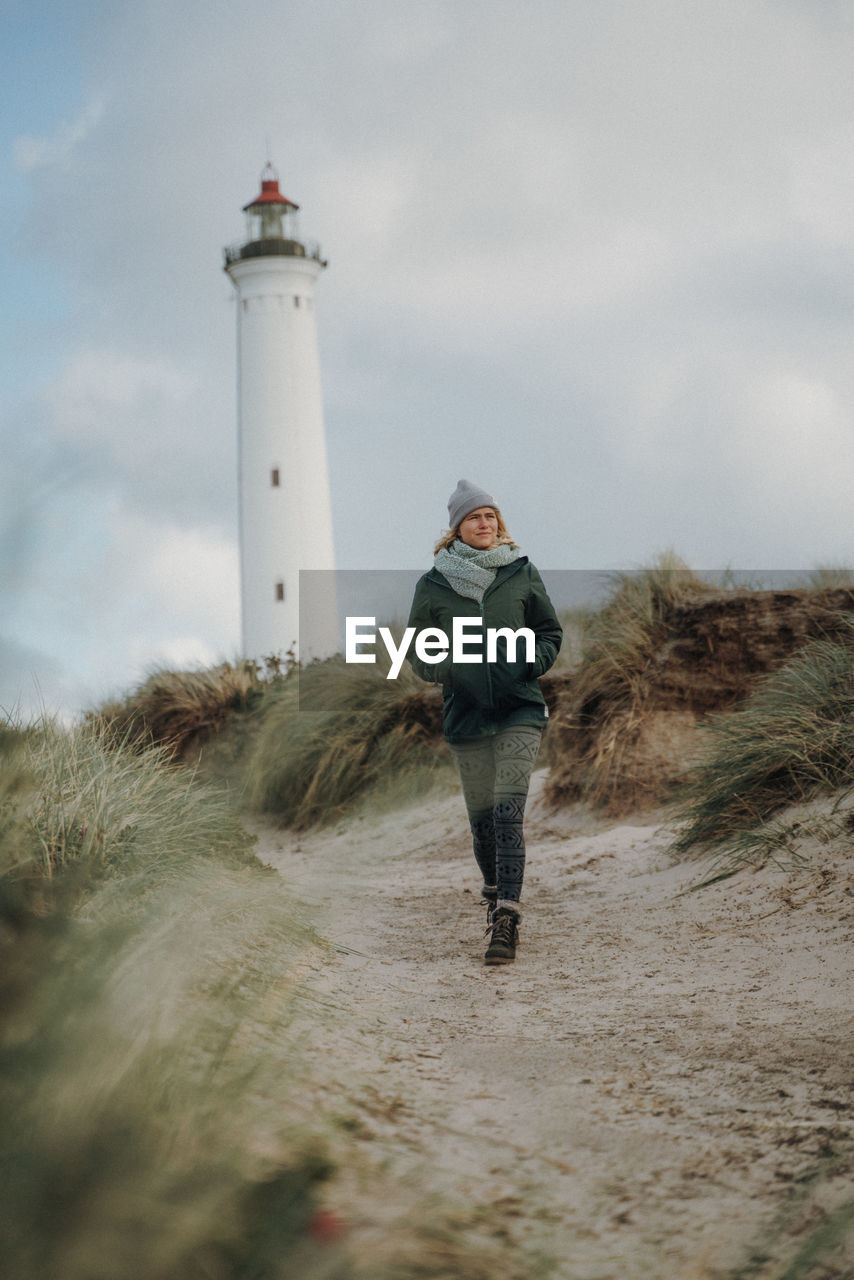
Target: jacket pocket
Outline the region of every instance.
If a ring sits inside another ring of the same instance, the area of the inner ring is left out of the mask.
[[[493,666],[492,673],[493,700],[497,710],[504,710],[535,701],[539,701],[539,688],[531,679],[532,664],[521,661],[510,663],[498,663]]]

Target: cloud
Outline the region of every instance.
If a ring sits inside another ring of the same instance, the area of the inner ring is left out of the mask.
[[[216,528],[157,525],[116,508],[110,519],[110,541],[95,594],[113,601],[114,612],[102,659],[114,682],[133,684],[157,667],[184,668],[209,665],[236,657],[239,651],[238,568],[236,541],[226,539]],[[93,612],[100,612],[93,598]]]
[[[48,167],[66,171],[70,168],[76,153],[89,138],[101,120],[105,109],[105,100],[99,96],[94,98],[75,120],[62,122],[51,137],[22,135],[14,141],[14,160],[17,168],[25,173]]]
[[[854,433],[851,428],[850,406],[841,403],[835,387],[820,379],[809,377],[785,367],[768,371],[747,393],[743,417],[748,426],[738,440],[739,455],[752,474],[763,473],[767,492],[773,493],[789,519],[811,518],[817,525],[824,523],[826,510],[850,501],[850,478],[854,470]]]
[[[98,491],[79,487],[59,496],[43,518],[39,546],[30,550],[26,574],[21,577],[12,607],[5,614],[9,642],[34,655],[33,672],[47,671],[46,684],[65,708],[76,712],[139,681],[150,667],[175,659],[195,665],[234,657],[239,648],[237,543],[215,527],[162,522],[127,508],[117,496],[98,506]],[[69,678],[63,688],[50,663]]]
[[[68,320],[41,326],[33,342],[51,353],[50,372],[33,385],[25,416],[11,415],[4,455],[14,464],[10,490],[26,491],[33,473],[51,480],[36,538],[27,515],[25,641],[35,644],[38,626],[67,634],[71,666],[127,673],[143,654],[227,653],[236,641],[236,369],[233,289],[221,269],[221,246],[237,238],[269,144],[286,193],[301,204],[302,230],[331,260],[316,293],[339,564],[349,567],[413,567],[427,562],[456,478],[465,473],[497,494],[531,555],[554,568],[635,565],[669,544],[706,567],[850,558],[850,505],[844,490],[854,426],[851,222],[854,22],[833,0],[727,0],[702,6],[537,0],[524,13],[510,0],[400,7],[391,0],[294,0],[285,13],[248,0],[236,25],[226,0],[120,2],[89,27],[80,73],[93,106],[46,137],[18,139],[17,162],[31,187],[18,241],[69,293]],[[53,602],[53,613],[34,608],[39,593]]]
[[[138,557],[138,563],[133,566],[134,581],[150,592],[164,615],[172,618],[184,615],[207,623],[207,634],[230,638],[236,643],[234,632],[238,591],[238,563],[236,538],[226,538],[215,528],[168,526],[152,529],[147,524],[125,519],[121,523],[115,554],[124,562],[132,549]]]
[[[854,150],[854,125],[848,120],[845,124],[832,124],[825,136],[802,141],[792,146],[788,179],[789,197],[794,215],[801,224],[805,235],[818,242],[836,248],[850,246],[851,228],[851,210],[854,206],[854,171],[851,164],[851,157]]]
[[[194,383],[185,371],[168,358],[140,357],[114,348],[77,352],[63,370],[57,384],[49,393],[58,432],[71,436],[95,438],[102,444],[113,443],[117,434],[110,427],[114,417],[136,407],[146,398],[185,404],[194,390]]]
[[[160,350],[138,353],[112,343],[74,350],[43,395],[44,435],[62,458],[65,468],[103,486],[105,498],[119,492],[130,509],[147,512],[150,517],[169,517],[193,524],[203,517],[234,528],[236,492],[234,426],[213,404],[204,369],[190,358],[181,360]],[[221,433],[210,430],[211,413],[220,419]]]
[[[162,652],[177,636],[186,650],[189,635],[199,653],[231,656],[238,648],[238,571],[236,538],[226,538],[215,526],[184,526],[174,522],[158,522],[115,501],[107,515],[97,573],[77,583],[80,626],[85,629],[88,619],[102,617],[109,611],[105,637],[114,648],[126,637],[132,641],[127,652],[134,663],[142,652]]]

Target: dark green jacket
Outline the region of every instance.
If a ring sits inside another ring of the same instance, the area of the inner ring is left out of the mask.
[[[434,567],[417,582],[408,624],[418,631],[431,627],[443,630],[451,643],[454,616],[483,617],[480,650],[485,661],[474,663],[453,663],[450,655],[438,664],[426,664],[416,656],[414,641],[407,655],[412,668],[422,679],[443,684],[443,733],[449,742],[488,736],[513,725],[544,726],[548,713],[537,679],[555,663],[562,639],[562,630],[537,569],[524,556],[498,570],[481,603],[458,594],[443,575]],[[523,637],[518,640],[516,661],[509,662],[504,637],[498,637],[496,662],[485,662],[487,628],[530,628],[535,634],[535,662],[526,663]],[[478,652],[476,645],[466,644],[468,653]]]

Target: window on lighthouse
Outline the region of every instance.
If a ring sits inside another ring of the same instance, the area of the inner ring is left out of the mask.
[[[276,205],[267,205],[262,208],[260,223],[260,239],[283,238],[282,215],[281,207]]]
[[[277,581],[275,588],[275,598],[277,602],[283,602],[285,599],[285,587],[283,581]]]
[[[280,473],[279,468],[273,468],[271,471],[271,483],[272,487],[280,487]]]

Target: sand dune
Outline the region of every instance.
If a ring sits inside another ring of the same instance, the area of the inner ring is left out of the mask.
[[[321,928],[337,947],[306,979],[334,1012],[306,1038],[314,1100],[340,1118],[337,1141],[362,1147],[364,1176],[330,1186],[330,1202],[348,1225],[347,1240],[356,1257],[412,1249],[426,1197],[437,1196],[468,1232],[474,1258],[479,1243],[504,1255],[507,1276],[547,1275],[574,1280],[778,1276],[817,1222],[850,1194],[854,1081],[851,1050],[854,1025],[854,849],[849,839],[801,851],[810,861],[795,870],[751,869],[697,892],[685,892],[702,877],[698,864],[674,863],[666,851],[674,832],[660,812],[613,826],[573,807],[549,815],[540,800],[544,773],[536,774],[528,825],[528,871],[518,960],[499,969],[482,966],[484,917],[460,797],[434,799],[392,815],[349,819],[336,828],[297,836],[263,828],[258,853],[282,872],[297,895],[315,904]],[[537,1271],[537,1253],[555,1260]]]

